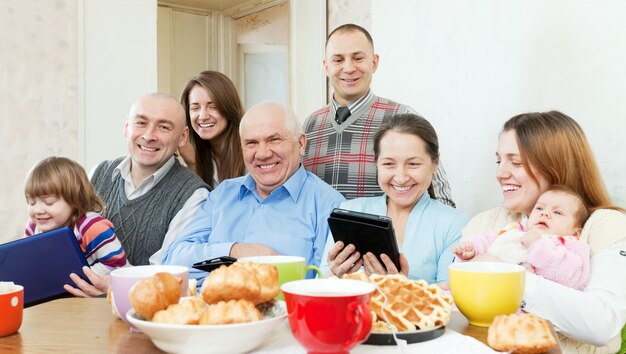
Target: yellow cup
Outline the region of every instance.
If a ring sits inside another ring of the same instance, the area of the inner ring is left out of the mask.
[[[448,268],[450,289],[456,305],[472,325],[484,327],[488,327],[496,315],[515,313],[519,308],[523,297],[525,280],[525,268],[519,265],[494,262],[465,262],[450,264]]]

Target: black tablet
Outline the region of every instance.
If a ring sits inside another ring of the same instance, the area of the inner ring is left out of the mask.
[[[361,255],[363,255],[368,252],[375,254],[381,263],[380,254],[384,253],[390,257],[398,270],[400,270],[399,255],[399,250],[392,224],[391,219],[386,216],[377,215],[336,208],[332,212],[328,220],[329,226],[335,242],[339,241],[343,241],[345,245],[349,244],[353,244]]]

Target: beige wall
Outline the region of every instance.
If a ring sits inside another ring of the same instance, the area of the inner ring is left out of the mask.
[[[2,146],[0,150],[0,164],[4,173],[0,173],[0,223],[3,231],[0,235],[0,243],[22,236],[27,218],[23,184],[29,169],[39,160],[50,155],[62,155],[75,159],[79,158],[78,76],[77,35],[77,0],[38,1],[6,0],[0,3],[0,139]]]
[[[28,220],[23,185],[29,169],[42,158],[52,155],[65,156],[76,160],[89,169],[102,160],[125,154],[126,146],[121,134],[124,121],[131,103],[142,94],[156,90],[156,0],[28,0],[3,0],[0,4],[0,143],[0,164],[3,168],[0,174],[0,223],[3,231],[0,235],[0,243],[20,237],[23,233],[23,227]]]

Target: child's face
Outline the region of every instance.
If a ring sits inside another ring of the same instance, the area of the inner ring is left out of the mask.
[[[582,226],[577,224],[575,215],[581,206],[580,201],[573,196],[565,193],[554,191],[549,191],[542,194],[535,205],[528,219],[528,229],[544,234],[555,235],[579,235]]]
[[[65,226],[72,215],[73,209],[61,196],[42,196],[40,197],[27,197],[28,207],[28,213],[31,221],[37,225],[42,232],[45,232]]]

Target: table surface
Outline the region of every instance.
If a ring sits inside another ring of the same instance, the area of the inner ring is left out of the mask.
[[[0,353],[70,352],[75,353],[151,353],[160,352],[145,334],[139,333],[131,333],[127,324],[120,320],[112,313],[110,305],[102,298],[83,299],[77,298],[67,298],[56,300],[25,309],[22,326],[17,334],[0,338]],[[464,316],[454,310],[447,328],[474,338],[484,343],[487,343],[487,328],[478,327],[469,325]],[[548,354],[561,354],[560,348],[554,348]]]

